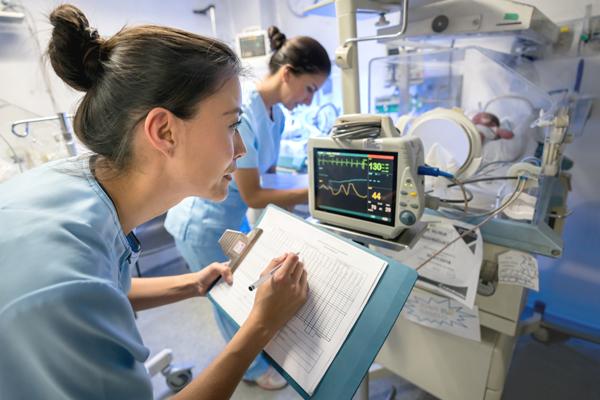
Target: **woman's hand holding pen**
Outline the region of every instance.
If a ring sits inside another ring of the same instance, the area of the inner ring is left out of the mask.
[[[281,263],[284,263],[272,274],[272,278],[257,287],[254,304],[248,320],[259,324],[270,332],[274,334],[295,314],[306,301],[308,297],[308,290],[307,273],[297,255],[293,253],[289,253],[271,261],[260,276],[268,274]]]

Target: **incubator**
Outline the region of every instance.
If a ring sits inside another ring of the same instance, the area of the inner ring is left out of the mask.
[[[518,176],[528,176],[528,183],[518,200],[482,229],[490,242],[540,254],[557,257],[563,253],[561,236],[552,229],[560,212],[550,210],[565,192],[565,185],[559,182],[561,147],[567,138],[569,103],[551,98],[536,82],[535,68],[527,60],[477,47],[413,51],[372,59],[369,64],[369,112],[390,116],[403,136],[420,138],[424,144],[425,163],[452,173],[459,180],[468,184],[466,200],[460,187],[443,178],[425,177],[425,193],[442,200],[439,213],[448,217],[472,222],[498,208],[514,192]]]

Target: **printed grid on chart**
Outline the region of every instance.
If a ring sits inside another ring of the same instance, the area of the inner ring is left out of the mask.
[[[300,258],[304,263],[308,273],[309,297],[305,305],[299,310],[294,319],[283,328],[271,342],[269,346],[276,346],[283,350],[300,347],[302,351],[293,351],[288,354],[305,372],[309,373],[314,367],[324,352],[318,344],[319,340],[331,341],[335,329],[339,326],[355,298],[356,288],[361,285],[365,274],[335,259],[323,255],[319,250],[314,247],[303,243],[299,248],[298,243],[302,241],[277,228],[261,238],[270,249],[272,254],[293,250],[300,252]]]
[[[300,258],[304,263],[308,273],[309,297],[306,303],[295,316],[304,323],[304,331],[310,336],[316,336],[329,342],[332,338],[333,334],[347,313],[355,298],[356,288],[360,286],[365,277],[364,273],[336,259],[324,256],[321,252],[314,247],[304,244],[300,250]],[[278,249],[291,248],[297,241],[281,231],[274,234],[271,238],[270,244]]]

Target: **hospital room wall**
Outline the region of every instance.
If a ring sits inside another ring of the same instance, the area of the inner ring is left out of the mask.
[[[207,16],[193,14],[191,10],[202,8],[212,3],[216,3],[217,36],[233,47],[236,34],[250,27],[266,28],[271,25],[276,25],[289,37],[300,35],[314,36],[324,45],[332,59],[338,42],[335,18],[315,16],[299,18],[291,12],[286,1],[268,0],[225,0],[217,2],[210,1],[182,0],[171,2],[148,0],[141,2],[122,0],[108,0],[101,2],[89,0],[72,0],[68,1],[81,8],[101,35],[107,36],[115,33],[125,25],[152,23],[172,26],[206,35],[212,35],[210,21]],[[48,16],[54,7],[62,3],[55,0],[29,0],[21,2],[25,7],[27,17],[25,22],[18,24],[0,24],[0,133],[19,149],[25,142],[14,137],[9,132],[11,122],[20,119],[53,115],[57,112],[73,113],[82,94],[68,87],[54,73],[47,59],[40,63],[40,52],[45,52],[51,32]],[[371,20],[359,22],[359,35],[376,33]],[[365,48],[371,48],[365,54],[384,54],[383,47],[374,43],[361,45],[361,51]],[[364,74],[365,79],[361,79],[361,92],[366,93],[367,78]],[[368,58],[361,58],[361,68],[365,72]],[[334,87],[338,75],[334,67]]]
[[[53,115],[57,112],[66,112],[73,113],[82,94],[68,87],[54,73],[47,59],[40,65],[40,51],[45,52],[51,32],[51,26],[48,17],[52,9],[65,1],[31,0],[22,0],[26,13],[26,21],[19,24],[0,24],[0,133],[19,149],[25,141],[15,138],[9,131],[11,122],[20,119]],[[145,23],[167,25],[205,35],[212,35],[211,25],[209,17],[192,13],[194,9],[202,8],[214,2],[207,0],[181,0],[170,2],[159,0],[146,0],[142,2],[126,0],[105,0],[100,2],[91,0],[69,0],[68,2],[80,7],[87,16],[92,26],[98,29],[99,33],[104,36],[112,35],[125,25],[132,25]],[[233,39],[233,33],[229,18],[229,0],[218,1],[217,32],[219,37],[231,43]],[[55,101],[51,100],[50,92]]]

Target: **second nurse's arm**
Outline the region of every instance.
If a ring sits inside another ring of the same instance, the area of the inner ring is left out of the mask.
[[[308,202],[308,188],[279,190],[277,189],[266,189],[261,187],[260,180],[260,176],[258,168],[239,168],[234,173],[235,180],[242,198],[247,205],[252,208],[264,208],[269,204],[274,204],[283,207],[287,207]]]

